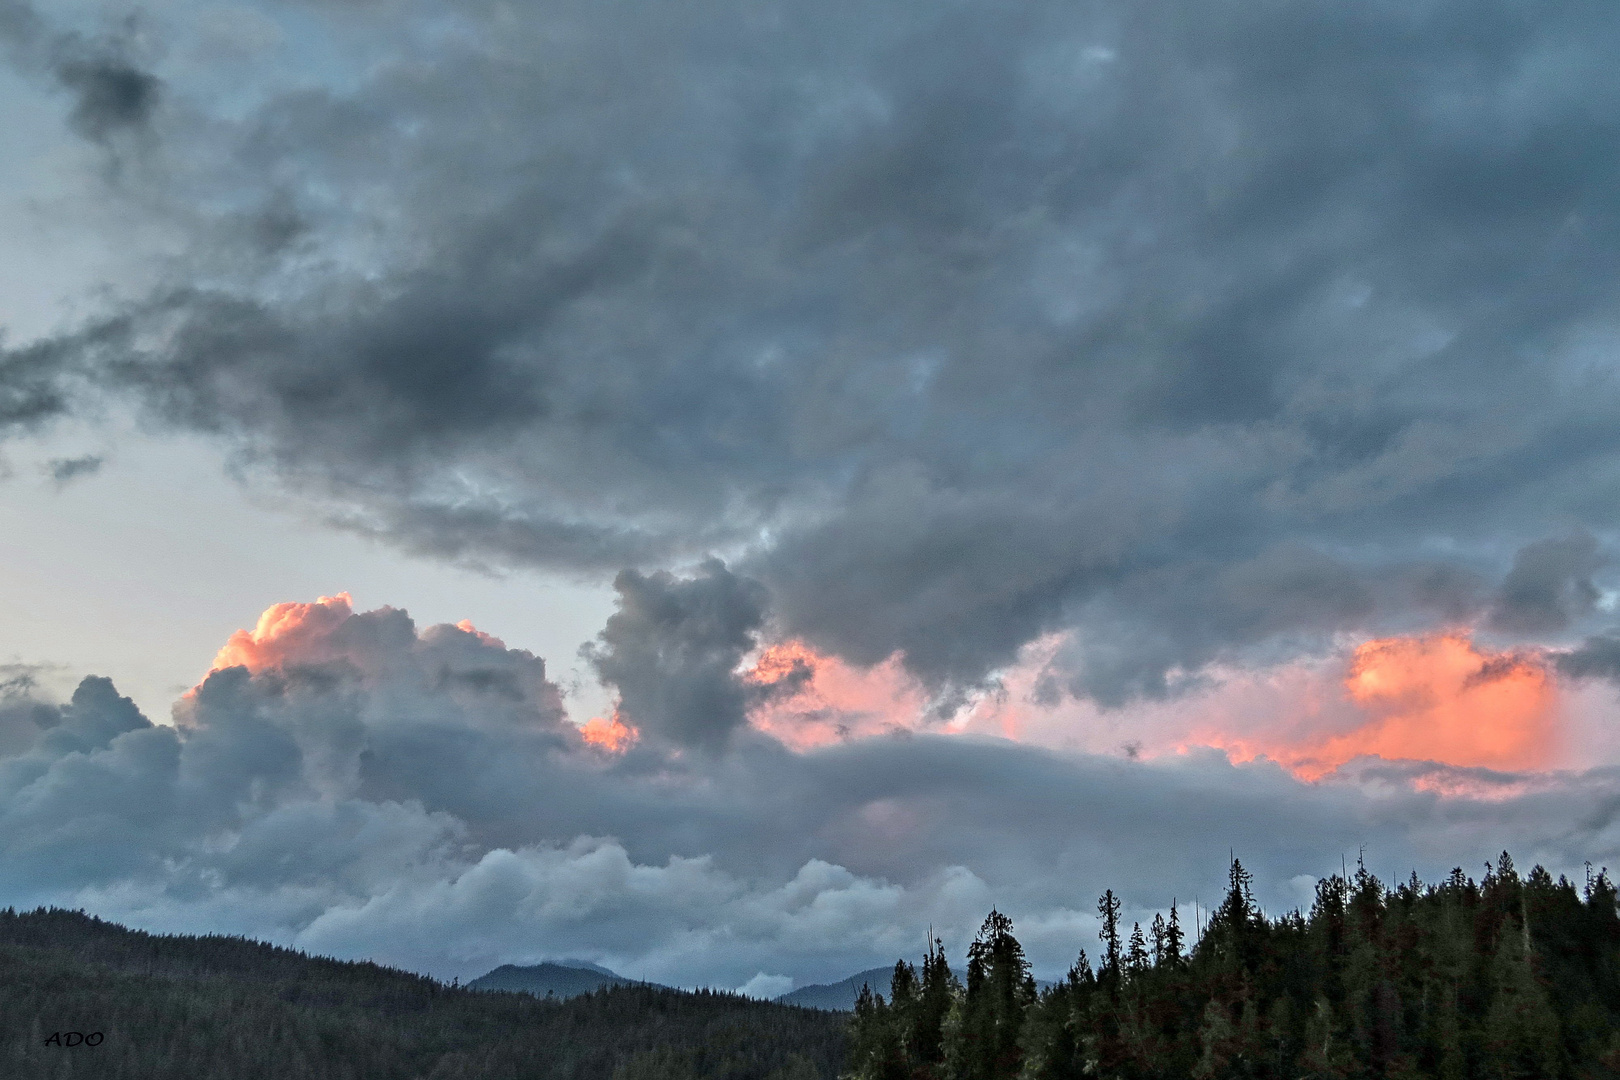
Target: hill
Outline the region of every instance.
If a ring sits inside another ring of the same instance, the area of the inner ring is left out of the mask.
[[[869,985],[876,991],[887,993],[893,969],[891,965],[862,971],[837,982],[826,984],[814,984],[799,988],[773,999],[778,1003],[809,1008],[838,1011],[853,1011],[858,994],[863,985]]]
[[[605,968],[566,965],[552,962],[546,962],[536,965],[503,965],[468,983],[469,989],[523,992],[539,997],[553,996],[560,999],[566,999],[611,986],[637,985],[634,980],[627,979]]]
[[[833,1080],[843,1060],[844,1017],[714,992],[687,992],[641,985],[614,986],[564,1000],[448,987],[432,979],[371,964],[324,959],[239,938],[149,935],[68,910],[21,913],[0,909],[0,1075],[43,1080],[72,1076],[114,1080],[698,1080]]]

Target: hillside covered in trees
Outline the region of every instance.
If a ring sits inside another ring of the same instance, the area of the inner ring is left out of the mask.
[[[1476,882],[1457,870],[1437,885],[1412,880],[1391,889],[1365,870],[1320,881],[1311,910],[1267,919],[1254,902],[1249,874],[1234,859],[1226,898],[1190,950],[1175,905],[1148,928],[1122,928],[1119,901],[1110,891],[1099,900],[1101,949],[1095,970],[1083,950],[1065,981],[1039,993],[1009,919],[993,911],[969,950],[965,986],[952,975],[937,941],[919,972],[903,961],[894,967],[888,997],[866,991],[858,1002],[851,1033],[850,1076],[860,1080],[1054,1080],[1083,1077],[1176,1080],[1378,1078],[1609,1080],[1620,1077],[1620,929],[1616,889],[1605,873],[1590,874],[1581,888],[1538,867],[1522,878],[1506,853]]]
[[[832,1080],[842,1063],[845,1016],[751,1000],[727,994],[624,985],[558,1002],[515,993],[473,991],[372,964],[332,961],[237,938],[152,936],[66,910],[19,912],[0,910],[0,1077],[36,1080],[76,1077],[100,1080],[638,1080]]]
[[[968,952],[964,980],[954,975],[937,940],[918,971],[903,961],[891,971],[886,996],[863,990],[853,1017],[728,996],[625,985],[560,1002],[505,992],[483,993],[370,964],[326,960],[237,938],[151,936],[70,911],[0,912],[0,1077],[398,1080],[829,1080],[841,1072],[855,1080],[1118,1080],[1379,1078],[1620,1080],[1620,896],[1604,872],[1577,886],[1538,867],[1521,877],[1506,854],[1476,882],[1457,870],[1439,884],[1386,886],[1365,870],[1320,881],[1311,911],[1268,918],[1256,906],[1248,873],[1234,860],[1227,894],[1197,941],[1189,941],[1175,905],[1147,927],[1124,928],[1113,893],[1100,899],[1101,943],[1095,966],[1083,951],[1064,981],[1039,989],[1007,917],[992,911]]]

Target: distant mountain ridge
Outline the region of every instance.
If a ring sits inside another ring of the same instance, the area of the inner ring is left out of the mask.
[[[776,1003],[836,1011],[852,1011],[862,985],[870,985],[874,992],[880,992],[887,996],[893,969],[891,965],[865,970],[833,983],[807,985],[774,998]]]
[[[545,962],[535,965],[503,965],[466,984],[469,989],[487,991],[509,991],[530,993],[537,997],[552,996],[564,1000],[611,986],[638,985],[637,981],[626,978],[606,968],[591,963],[571,961],[567,963]]]
[[[772,999],[775,1003],[835,1011],[853,1011],[862,985],[869,985],[874,992],[888,998],[893,971],[893,965],[865,970],[834,983],[808,985]],[[1037,988],[1043,990],[1053,985],[1049,980],[1037,980]],[[961,973],[951,969],[958,979],[962,978]]]

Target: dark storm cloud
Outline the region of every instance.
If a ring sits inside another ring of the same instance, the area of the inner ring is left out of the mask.
[[[1557,547],[1562,536],[1612,533],[1620,492],[1620,400],[1611,358],[1620,336],[1620,87],[1611,74],[1620,14],[1600,3],[1146,3],[716,3],[457,7],[455,35],[426,31],[438,6],[300,7],[287,32],[328,35],[331,67],[245,71],[228,116],[197,90],[201,74],[147,65],[164,88],[110,62],[76,85],[86,133],[139,124],[162,165],[125,179],[192,239],[168,292],[115,318],[125,332],[97,363],[168,422],[216,433],[342,525],[461,562],[646,573],[715,553],[770,588],[779,628],[860,663],[903,651],[910,669],[944,691],[980,682],[1044,631],[1076,631],[1061,685],[1112,704],[1193,684],[1202,666],[1314,648],[1337,632],[1405,630],[1481,616],[1507,635],[1584,631],[1603,569]]]

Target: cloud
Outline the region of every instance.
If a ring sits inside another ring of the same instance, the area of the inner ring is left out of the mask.
[[[1592,636],[1576,648],[1553,653],[1552,658],[1560,672],[1575,679],[1602,678],[1612,681],[1620,680],[1620,638],[1612,634]]]
[[[774,975],[761,971],[737,989],[737,993],[744,996],[768,1000],[773,999],[792,990],[795,982],[790,976]]]
[[[1429,636],[1402,636],[1362,641],[1314,662],[1292,661],[1263,669],[1231,668],[1207,671],[1201,686],[1170,698],[1117,711],[1051,693],[1051,682],[1064,680],[1072,643],[1056,634],[1025,648],[1016,663],[998,673],[996,685],[963,700],[949,721],[942,724],[925,688],[893,661],[862,672],[792,641],[766,649],[750,679],[797,666],[806,674],[794,691],[754,708],[751,724],[800,749],[887,733],[907,734],[931,730],[990,735],[1052,747],[1153,758],[1198,747],[1217,747],[1240,761],[1269,758],[1307,780],[1317,780],[1362,757],[1433,762],[1449,768],[1478,767],[1512,771],[1541,770],[1574,762],[1590,765],[1609,760],[1601,747],[1572,747],[1566,689],[1556,676],[1574,669],[1573,654],[1493,650],[1454,632]]]
[[[30,429],[65,413],[68,407],[67,382],[73,363],[64,355],[70,351],[52,343],[40,343],[18,350],[7,350],[0,358],[0,432]]]
[[[898,654],[879,665],[862,669],[818,653],[795,640],[768,646],[743,678],[756,685],[770,688],[775,692],[755,703],[749,714],[750,724],[797,749],[806,749],[840,740],[923,728],[934,717],[934,700],[905,670]]]
[[[625,570],[614,580],[620,606],[585,655],[603,681],[618,688],[621,712],[641,731],[667,740],[679,746],[714,750],[723,746],[732,732],[746,724],[748,706],[758,693],[736,673],[744,655],[754,648],[765,614],[765,591],[759,583],[734,574],[717,560],[708,560],[693,578],[677,578],[665,571],[647,575]]]
[[[1491,614],[1491,625],[1497,629],[1524,634],[1555,633],[1593,612],[1600,594],[1591,577],[1607,561],[1599,554],[1597,541],[1587,533],[1567,538],[1540,540],[1519,550]]]
[[[59,709],[34,699],[38,686],[35,670],[26,665],[0,665],[0,753],[12,754],[27,748],[42,729],[60,723]]]
[[[586,743],[612,754],[622,753],[639,741],[639,730],[622,722],[619,718],[594,717],[581,725],[580,732]]]
[[[91,141],[104,142],[119,132],[144,126],[156,106],[161,84],[156,77],[126,62],[108,57],[62,59],[55,72],[63,85],[78,95],[68,122],[75,130]]]
[[[1380,873],[1437,875],[1490,857],[1504,847],[1562,873],[1620,858],[1613,766],[1564,773],[1358,756],[1311,784],[1264,757],[1241,763],[1210,747],[1158,745],[1134,759],[1120,753],[1013,741],[1040,736],[1036,710],[1013,716],[1059,643],[1047,642],[993,694],[940,721],[921,696],[901,696],[920,712],[902,738],[886,723],[825,740],[823,709],[875,708],[885,687],[921,687],[897,665],[862,675],[800,646],[747,654],[734,673],[737,686],[789,683],[745,712],[812,735],[790,750],[758,718],[698,754],[663,729],[613,755],[590,743],[566,716],[541,660],[465,625],[420,627],[396,608],[357,613],[343,596],[274,606],[226,646],[214,670],[176,705],[174,726],[152,725],[104,679],[86,678],[67,704],[41,700],[23,677],[8,683],[0,725],[0,904],[63,903],[159,930],[247,933],[307,949],[468,978],[501,963],[579,957],[657,982],[766,989],[831,979],[919,952],[930,925],[960,951],[992,904],[1014,915],[1042,974],[1060,973],[1095,933],[1091,897],[1113,886],[1138,918],[1220,885],[1229,846],[1255,868],[1271,911],[1300,901],[1292,880],[1336,868],[1335,852],[1364,845]],[[1462,640],[1416,639],[1369,645],[1350,672],[1366,711],[1332,719],[1372,750],[1419,752],[1447,708],[1489,718],[1500,683],[1528,679],[1526,658],[1488,653]],[[640,579],[621,594],[623,620],[602,638],[622,666],[637,654],[676,687],[653,701],[678,700],[713,649],[731,657],[750,635],[752,586],[714,564],[684,578]],[[1152,706],[1185,710],[1186,698]]]
[[[157,106],[163,81],[141,66],[134,55],[140,35],[138,20],[126,17],[112,32],[89,36],[75,29],[63,28],[40,16],[33,6],[21,0],[9,0],[0,10],[0,39],[13,65],[27,76],[45,76],[74,96],[73,104],[66,118],[69,127],[86,140],[104,145],[123,133],[146,128]]]
[[[454,35],[418,32],[428,14],[409,7],[264,8],[270,37],[315,33],[343,45],[319,68],[157,47],[167,27],[81,49],[69,122],[96,139],[139,129],[146,165],[121,177],[124,193],[178,237],[151,294],[90,314],[81,330],[0,360],[0,416],[35,423],[96,395],[133,396],[153,421],[216,435],[250,474],[301,494],[311,516],[443,559],[608,576],[627,567],[646,576],[713,556],[767,587],[784,634],[859,667],[899,657],[944,702],[985,685],[1032,640],[1072,631],[1074,678],[1053,688],[1115,706],[1195,687],[1204,668],[1320,654],[1336,635],[1432,632],[1482,618],[1513,639],[1592,631],[1591,590],[1611,581],[1581,545],[1616,528],[1613,346],[1617,152],[1607,66],[1620,18],[1591,4],[1529,12],[1446,1],[1416,9],[1154,3],[884,3],[804,12],[768,1],[743,18],[711,2],[624,15],[577,3],[521,11],[468,6]],[[35,13],[15,41],[67,40]]]
[[[1350,698],[1374,717],[1358,730],[1333,737],[1302,754],[1308,775],[1365,755],[1514,770],[1536,770],[1558,759],[1561,730],[1557,687],[1543,662],[1536,656],[1483,653],[1460,634],[1423,639],[1403,638],[1371,641],[1359,646],[1346,684]]]
[[[45,464],[45,471],[59,487],[63,486],[76,479],[92,475],[101,469],[106,460],[101,455],[85,455],[81,457],[52,459]]]

